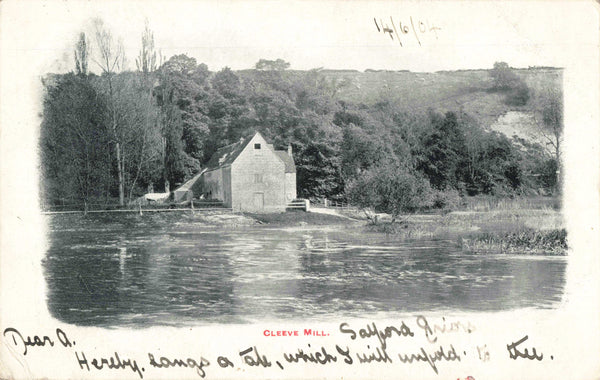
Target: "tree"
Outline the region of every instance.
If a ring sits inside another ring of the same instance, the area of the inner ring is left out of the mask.
[[[562,95],[558,90],[552,89],[548,89],[540,98],[538,113],[536,120],[539,132],[546,142],[555,160],[560,164],[561,156],[561,150],[562,136],[564,127],[563,122],[563,104]]]
[[[257,70],[272,71],[281,71],[285,70],[290,67],[290,63],[287,62],[282,59],[273,60],[261,59],[256,63],[255,67]]]
[[[299,196],[306,198],[330,198],[338,196],[343,193],[343,185],[341,175],[339,155],[335,141],[311,142],[301,150],[294,147],[297,172],[297,182],[299,190]]]
[[[479,170],[481,157],[485,148],[485,140],[484,131],[476,125],[471,124],[467,124],[465,130],[465,164],[462,169],[462,176],[466,186],[466,190],[469,195],[474,195],[480,192],[480,189],[477,185],[479,174],[480,176]]]
[[[493,89],[497,91],[501,91],[506,93],[504,101],[505,104],[511,106],[521,106],[526,105],[530,97],[530,91],[527,85],[513,70],[506,62],[495,62],[493,69],[489,72],[494,81],[494,85]]]
[[[537,127],[534,133],[541,137],[546,143],[545,148],[550,155],[555,161],[557,168],[556,172],[560,174],[561,164],[562,140],[564,127],[563,114],[563,103],[562,92],[558,89],[552,88],[548,88],[538,95],[536,101],[535,120]],[[560,176],[557,181],[560,186]]]
[[[343,134],[342,151],[342,172],[345,178],[351,178],[363,172],[372,166],[386,160],[394,160],[393,154],[383,140],[378,136],[368,132],[352,124],[344,128]]]
[[[85,33],[82,32],[76,45],[74,55],[75,56],[76,72],[78,75],[85,76],[88,74],[89,46],[86,37]]]
[[[124,175],[124,167],[122,147],[122,132],[123,126],[120,120],[122,114],[117,103],[114,79],[115,75],[123,66],[125,57],[122,43],[115,41],[110,31],[106,29],[101,19],[95,19],[94,23],[96,42],[99,55],[98,59],[94,60],[102,71],[102,77],[108,86],[107,90],[108,108],[110,128],[116,157],[117,173],[117,178],[119,193],[119,205],[124,206],[125,191],[124,184],[125,180]]]
[[[475,176],[470,183],[471,187],[475,189],[475,193],[488,193],[501,195],[512,192],[520,186],[522,181],[522,171],[518,159],[517,150],[507,137],[496,132],[483,134],[482,148],[475,167]]]
[[[183,181],[186,176],[186,155],[183,148],[182,133],[181,112],[178,108],[171,106],[167,106],[165,118],[165,141],[166,141],[164,162],[166,187],[168,192],[169,184],[175,184]]]
[[[239,77],[228,67],[226,67],[221,70],[215,74],[211,80],[211,85],[219,94],[228,99],[233,99],[238,98],[242,95],[241,92],[241,83]]]
[[[152,73],[156,70],[157,66],[157,55],[154,46],[154,39],[153,32],[149,29],[149,25],[147,19],[145,23],[145,28],[142,37],[142,47],[139,54],[138,58],[136,58],[136,65],[139,72],[143,73],[144,77],[148,77],[150,73]]]
[[[250,119],[252,117],[247,94],[244,93],[244,86],[239,76],[228,67],[226,67],[214,74],[210,81],[212,89],[208,103],[209,110],[208,115],[210,119],[209,126],[210,132],[208,138],[209,143],[205,144],[205,159],[208,160],[218,147],[237,141],[242,137],[247,135],[252,130],[256,123]]]
[[[506,94],[504,101],[505,104],[511,106],[523,106],[527,104],[530,98],[530,91],[528,86],[524,82],[520,81],[513,88],[511,91]]]
[[[164,155],[164,141],[161,131],[159,112],[154,93],[157,65],[157,55],[154,44],[154,36],[146,19],[145,28],[141,40],[141,48],[136,61],[138,73],[138,80],[134,86],[137,91],[131,94],[129,102],[132,108],[131,113],[137,115],[136,120],[132,120],[134,126],[138,120],[137,127],[131,129],[136,132],[133,141],[137,158],[135,165],[135,172],[131,174],[132,178],[129,193],[130,199],[139,179],[152,187],[157,178],[157,169],[152,167],[159,162]]]
[[[156,98],[161,111],[161,118],[164,146],[163,157],[165,182],[175,184],[184,180],[197,172],[204,157],[204,149],[206,138],[209,132],[209,117],[208,117],[210,97],[208,79],[210,74],[205,64],[196,65],[196,60],[185,55],[177,55],[172,57],[162,65],[159,71],[159,85],[155,89]]]
[[[386,213],[392,215],[392,224],[401,214],[414,212],[420,208],[431,206],[433,201],[432,192],[427,180],[405,168],[392,163],[389,163],[373,167],[354,179],[348,182],[346,189],[348,201],[364,210],[367,216],[373,223],[378,222],[376,218],[369,214],[369,210]]]
[[[447,112],[444,117],[436,113],[431,112],[430,118],[433,129],[424,138],[422,146],[423,151],[416,168],[423,172],[428,178],[432,186],[439,190],[443,190],[447,188],[456,188],[458,184],[457,177],[457,171],[463,159],[464,152],[466,151],[464,135],[460,121],[454,112]]]
[[[498,90],[508,90],[513,88],[520,80],[510,67],[506,62],[495,62],[493,68],[490,72],[490,76],[494,79],[494,88]]]
[[[155,180],[154,175],[157,172],[150,167],[160,163],[161,149],[160,151],[161,138],[158,108],[145,81],[139,73],[128,72],[119,74],[115,79],[116,89],[116,99],[119,109],[121,129],[120,134],[124,187],[129,199],[147,189],[146,185],[138,189],[139,184],[147,185]]]
[[[96,91],[91,82],[81,76],[70,73],[65,75],[44,79],[43,121],[41,128],[40,144],[43,179],[46,186],[46,201],[53,203],[60,199],[75,199],[79,201],[87,201],[91,199],[109,195],[112,184],[110,147],[109,143],[110,135],[105,127],[106,99]]]

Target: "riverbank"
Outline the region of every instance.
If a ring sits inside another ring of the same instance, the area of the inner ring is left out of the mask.
[[[366,229],[371,231],[389,234],[403,238],[456,238],[462,248],[477,253],[529,254],[546,255],[567,255],[567,241],[562,214],[558,211],[551,209],[509,209],[507,210],[479,211],[458,211],[442,214],[408,215],[393,223],[387,218],[383,217],[379,223],[366,225]]]
[[[465,250],[477,253],[527,254],[546,255],[567,255],[567,238],[561,213],[553,209],[501,209],[486,211],[457,211],[446,213],[405,215],[392,224],[390,215],[379,214],[376,225],[370,222],[362,212],[350,209],[330,209],[322,210],[316,209],[310,212],[298,211],[289,211],[281,213],[234,213],[230,211],[186,211],[167,213],[156,213],[144,212],[143,216],[135,213],[122,214],[117,218],[110,214],[69,214],[56,216],[55,227],[74,228],[89,228],[106,223],[121,225],[125,228],[130,225],[135,225],[142,218],[150,226],[162,226],[167,225],[174,228],[182,224],[189,224],[198,227],[234,229],[258,227],[267,228],[290,228],[317,229],[325,227],[388,235],[396,239],[441,239],[456,240],[458,246]]]
[[[259,224],[266,225],[270,225],[280,227],[317,226],[358,226],[364,224],[361,220],[353,218],[334,212],[325,213],[312,211],[308,212],[297,210],[293,210],[282,213],[244,213],[244,215],[258,221]]]
[[[407,215],[392,223],[390,215],[378,214],[378,223],[372,224],[363,213],[353,210],[341,210],[327,209],[326,213],[319,210],[315,212],[289,211],[285,213],[263,214],[253,214],[245,213],[244,215],[257,221],[259,225],[282,227],[334,226],[340,228],[355,228],[361,231],[386,234],[401,239],[447,239],[456,240],[458,245],[464,250],[476,253],[541,255],[567,255],[567,238],[561,213],[553,209],[511,209],[505,208],[485,211],[456,211],[448,213]]]

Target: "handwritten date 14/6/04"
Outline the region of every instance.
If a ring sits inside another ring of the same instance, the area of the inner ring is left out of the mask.
[[[403,47],[403,38],[410,34],[414,37],[419,46],[421,46],[421,38],[427,34],[433,34],[437,40],[439,35],[436,33],[442,29],[428,20],[422,21],[424,20],[414,19],[411,15],[409,18],[409,22],[395,22],[392,16],[390,16],[388,25],[387,20],[374,18],[373,19],[378,32],[388,34],[391,39],[398,41],[399,45]]]

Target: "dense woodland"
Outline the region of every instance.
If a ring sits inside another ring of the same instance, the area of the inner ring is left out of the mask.
[[[362,99],[350,80],[326,70],[294,71],[286,61],[261,59],[252,70],[234,71],[226,67],[214,73],[194,58],[182,54],[165,59],[156,52],[152,32],[148,28],[143,32],[135,71],[124,70],[124,52],[117,41],[100,21],[95,21],[95,34],[89,37],[82,33],[74,50],[73,72],[65,74],[48,74],[43,78],[44,92],[41,138],[44,204],[117,202],[123,205],[147,192],[171,190],[197,173],[218,148],[237,141],[258,130],[278,148],[292,144],[296,164],[299,197],[314,199],[326,197],[396,214],[425,208],[450,206],[463,196],[481,194],[507,196],[556,193],[562,129],[562,91],[560,86],[532,87],[523,78],[522,72],[500,62],[488,70],[471,93],[499,99],[501,110],[525,110],[535,116],[540,135],[548,143],[536,144],[530,139],[506,136],[490,130],[484,118],[465,109],[459,102],[442,110],[427,104],[427,97],[415,108],[383,83],[370,99]]]

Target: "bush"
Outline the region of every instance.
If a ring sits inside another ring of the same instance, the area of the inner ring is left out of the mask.
[[[493,68],[489,73],[494,81],[494,90],[508,90],[512,88],[520,82],[520,78],[514,73],[512,68],[505,62],[495,62]]]
[[[454,210],[460,207],[462,203],[462,199],[460,195],[458,190],[454,189],[447,189],[442,191],[435,191],[433,194],[433,208],[442,209],[448,211]]]
[[[519,82],[506,96],[504,100],[504,104],[511,106],[523,106],[527,104],[530,98],[530,93],[529,89],[525,83]]]
[[[363,209],[370,209],[380,212],[391,214],[393,220],[403,213],[410,213],[420,209],[431,207],[433,203],[433,192],[427,180],[403,167],[387,164],[369,169],[353,180],[349,181],[346,188],[349,202]]]

